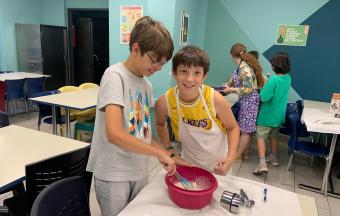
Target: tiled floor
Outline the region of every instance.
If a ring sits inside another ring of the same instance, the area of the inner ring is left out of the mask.
[[[279,158],[280,166],[276,167],[269,166],[269,173],[265,180],[264,176],[255,176],[250,172],[258,165],[257,150],[254,140],[252,143],[249,154],[249,158],[245,161],[241,162],[236,162],[233,168],[233,173],[238,176],[260,182],[264,182],[271,185],[291,191],[311,196],[315,198],[318,210],[319,216],[336,216],[340,215],[340,199],[336,199],[331,197],[326,197],[320,194],[315,193],[303,190],[298,188],[298,184],[301,183],[308,184],[316,187],[320,186],[324,169],[324,164],[321,159],[315,159],[313,167],[310,167],[310,160],[308,157],[298,154],[295,161],[295,169],[287,174],[285,186],[280,183],[289,158],[287,152],[287,137],[282,136],[279,148]],[[26,114],[15,115],[10,117],[10,123],[34,129],[37,129],[37,112],[31,114],[30,120],[27,120]],[[149,171],[150,181],[162,169],[156,158],[151,158],[149,164]],[[94,190],[92,186],[90,197],[92,215],[100,215],[100,211],[95,196]],[[333,183],[336,191],[340,192],[340,180],[333,176]],[[50,125],[42,124],[41,131],[52,133],[52,128]],[[0,195],[0,206],[2,203],[3,199],[11,195],[10,193],[6,194]],[[335,164],[333,167],[335,173],[339,172],[340,165]]]

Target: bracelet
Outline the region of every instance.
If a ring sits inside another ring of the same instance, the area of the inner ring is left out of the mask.
[[[165,149],[169,151],[170,150],[174,149],[173,146],[169,146],[165,148]]]
[[[176,156],[174,153],[171,153],[170,157],[172,158]]]

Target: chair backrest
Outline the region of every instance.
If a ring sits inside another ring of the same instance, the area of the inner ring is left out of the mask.
[[[304,106],[302,100],[298,100],[294,103],[287,103],[285,118],[285,123],[282,125],[287,128],[287,132],[290,133],[290,124],[288,123],[289,121],[289,114],[297,112],[297,114],[298,112],[300,119],[302,114]],[[305,137],[310,135],[309,134],[306,129],[306,126],[300,121],[298,121],[297,124],[297,135],[301,137]]]
[[[80,85],[79,84],[79,89],[85,89],[94,88],[98,87],[98,85],[94,83],[84,83]]]
[[[5,100],[6,86],[4,81],[0,81],[0,111],[5,111]]]
[[[0,128],[3,127],[8,126],[9,124],[9,118],[7,113],[3,112],[0,111]]]
[[[297,131],[298,125],[300,121],[300,116],[298,111],[294,111],[296,112],[291,112],[288,116],[288,123],[290,127],[290,138],[288,142],[289,150],[292,151],[295,149],[296,144],[298,141],[298,135]]]
[[[13,80],[5,80],[6,89],[7,97],[7,101],[10,101],[14,99],[24,98],[25,97],[24,93],[24,89],[25,79],[17,79]]]
[[[37,197],[33,204],[30,216],[44,216],[75,215],[90,216],[90,211],[89,204],[84,179],[80,176],[73,176],[59,180],[53,183],[44,189]]]
[[[79,175],[83,176],[87,175],[85,170],[88,159],[90,148],[86,147],[81,149],[61,155],[42,161],[32,164],[26,166],[26,190],[28,197],[32,204],[37,195],[46,187],[52,183],[56,181],[67,177]],[[90,188],[90,183],[88,183],[88,192]]]
[[[28,97],[32,97],[35,94],[39,92],[43,92],[44,91],[44,87],[45,77],[40,77],[36,78],[26,78],[27,90],[27,95]]]
[[[64,86],[58,89],[61,93],[76,91],[79,90],[79,87],[75,86]]]

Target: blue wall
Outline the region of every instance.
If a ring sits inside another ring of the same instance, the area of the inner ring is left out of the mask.
[[[206,40],[204,46],[209,52],[212,64],[211,73],[209,72],[207,83],[214,85],[219,85],[229,77],[235,66],[230,60],[229,53],[230,46],[235,42],[240,42],[245,44],[249,50],[255,49],[262,53],[264,52],[274,44],[278,24],[299,24],[325,4],[329,0],[317,0],[313,1],[307,0],[285,0],[284,3],[280,0],[274,0],[268,1],[264,0],[248,1],[220,0],[214,1],[209,1],[207,23]],[[271,68],[269,62],[264,56],[260,56],[260,61],[264,69],[264,73],[271,72]],[[294,90],[290,92],[290,100],[294,101],[300,97]],[[213,36],[210,32],[214,32]]]

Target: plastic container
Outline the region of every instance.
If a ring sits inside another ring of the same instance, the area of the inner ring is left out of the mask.
[[[176,186],[175,184],[178,183],[178,179],[174,175],[170,176],[166,175],[165,180],[168,187],[168,192],[171,199],[179,206],[183,208],[190,209],[200,209],[207,205],[211,202],[213,196],[213,192],[217,189],[218,183],[216,179],[210,172],[198,167],[193,167],[177,166],[177,172],[183,177],[192,182],[195,182],[195,180],[204,178],[205,185],[205,189],[201,190],[187,190]]]

